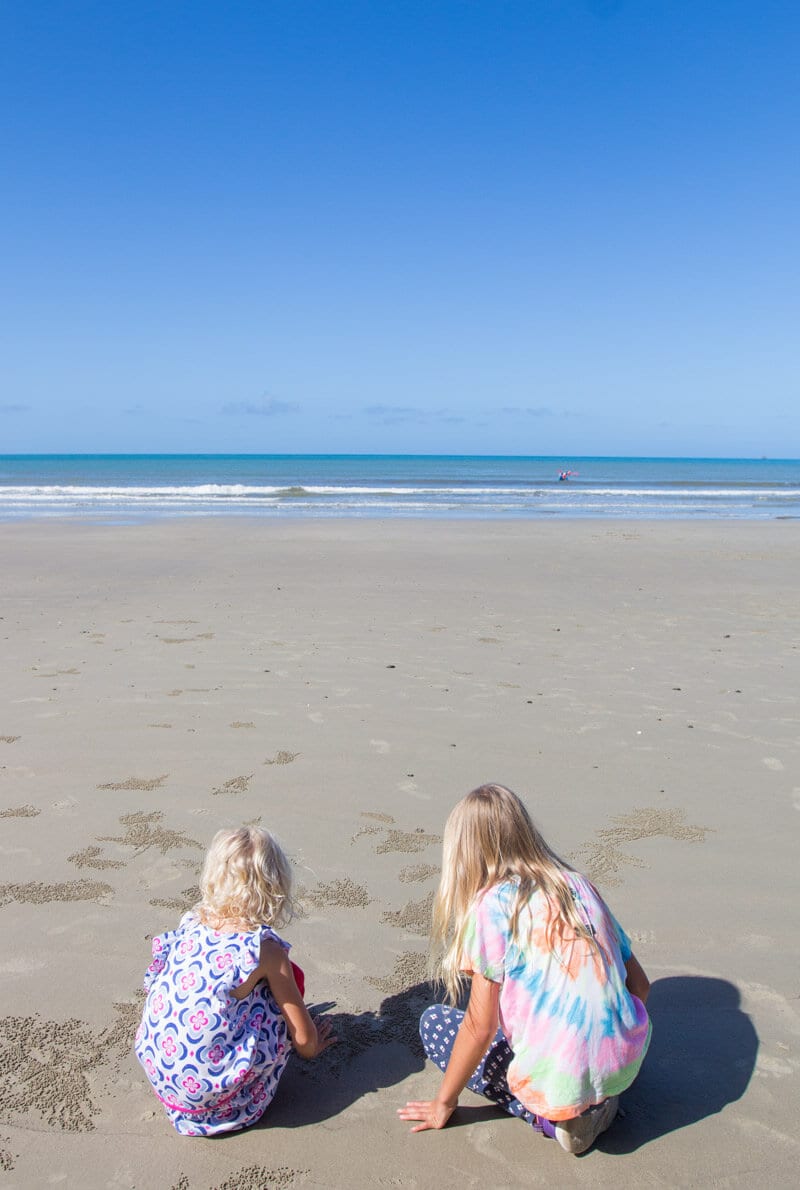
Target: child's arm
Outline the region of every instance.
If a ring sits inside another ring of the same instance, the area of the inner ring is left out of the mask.
[[[650,989],[650,983],[646,974],[636,958],[632,953],[625,964],[627,976],[626,981],[626,986],[629,992],[637,997],[642,1003],[646,1004]]]
[[[330,1021],[324,1020],[316,1025],[303,1002],[287,952],[276,941],[262,940],[259,965],[233,994],[238,1000],[250,993],[260,980],[267,979],[271,992],[287,1024],[294,1050],[302,1057],[308,1059],[316,1057],[337,1040],[332,1033]]]
[[[500,986],[475,972],[472,977],[471,994],[466,1012],[457,1034],[449,1062],[437,1098],[432,1101],[413,1101],[397,1111],[402,1120],[419,1121],[412,1130],[413,1132],[444,1127],[458,1104],[458,1097],[475,1071],[496,1033],[498,1027]]]

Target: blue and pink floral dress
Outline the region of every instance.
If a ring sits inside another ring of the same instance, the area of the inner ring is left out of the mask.
[[[251,932],[225,933],[211,929],[190,912],[183,917],[177,929],[152,939],[153,960],[145,975],[146,1004],[134,1047],[137,1056],[176,1130],[182,1135],[207,1136],[240,1129],[257,1121],[273,1098],[292,1049],[286,1024],[265,980],[240,1001],[230,995],[258,965],[262,940],[274,940],[288,952],[290,946],[266,925]]]

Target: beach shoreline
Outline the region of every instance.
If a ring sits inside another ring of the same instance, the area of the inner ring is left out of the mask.
[[[2,912],[8,941],[0,970],[6,1083],[0,1108],[0,1184],[163,1187],[437,1185],[743,1185],[754,1167],[776,1188],[795,1183],[800,1021],[785,939],[797,937],[794,855],[800,800],[797,667],[800,534],[794,521],[313,519],[279,521],[237,516],[123,525],[34,520],[0,523],[3,683],[0,711],[0,815],[3,819]],[[393,1117],[398,1103],[433,1093],[437,1079],[421,1058],[413,1021],[425,998],[427,927],[444,819],[454,800],[483,780],[502,780],[522,795],[549,841],[600,885],[653,981],[654,1049],[623,1104],[627,1114],[589,1156],[578,1161],[467,1093],[455,1126],[436,1136],[413,1137]],[[287,932],[315,1003],[332,1002],[343,1042],[316,1066],[294,1061],[260,1126],[219,1144],[186,1141],[173,1133],[130,1052],[150,936],[171,927],[192,900],[201,855],[216,828],[256,818],[275,831],[294,860],[301,912]]]

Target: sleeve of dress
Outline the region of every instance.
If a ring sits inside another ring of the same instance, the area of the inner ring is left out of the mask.
[[[505,963],[510,937],[510,922],[504,901],[497,889],[479,894],[470,910],[462,947],[460,970],[469,975],[478,974],[495,983],[503,982],[505,971]]]
[[[165,968],[168,954],[174,940],[175,932],[171,931],[152,938],[152,960],[145,973],[143,983],[145,991],[149,991],[152,982]]]

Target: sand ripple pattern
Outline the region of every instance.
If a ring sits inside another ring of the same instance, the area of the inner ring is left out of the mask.
[[[92,1131],[108,1084],[128,1053],[141,1010],[142,997],[132,1002],[114,1004],[117,1017],[108,1028],[94,1029],[86,1022],[73,1018],[64,1021],[44,1020],[36,1014],[26,1017],[10,1016],[0,1020],[0,1114],[2,1123],[20,1125],[38,1119],[51,1129],[70,1133]]]

